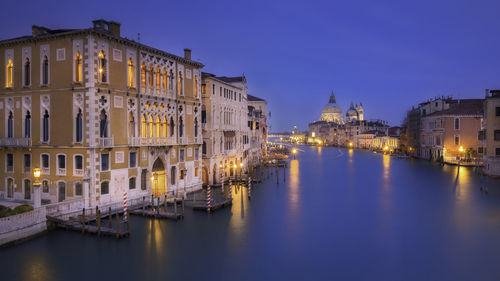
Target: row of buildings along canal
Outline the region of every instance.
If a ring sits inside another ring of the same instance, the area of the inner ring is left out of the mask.
[[[335,94],[331,94],[328,103],[324,106],[319,120],[310,123],[307,134],[302,134],[295,130],[291,134],[292,141],[296,141],[319,145],[331,145],[382,151],[388,153],[397,152],[411,156],[450,164],[475,165],[482,166],[485,174],[496,176],[500,176],[500,90],[485,90],[484,98],[468,99],[455,99],[451,97],[438,97],[421,103],[409,110],[404,122],[399,126],[389,126],[387,121],[365,118],[365,110],[362,104],[351,104],[344,117],[341,108],[337,105]]]
[[[191,59],[191,50],[185,48],[183,58],[120,36],[120,23],[96,19],[91,28],[54,30],[38,26],[32,26],[32,35],[0,41],[0,87],[0,199],[6,201],[34,203],[33,168],[41,168],[41,201],[44,206],[70,200],[81,200],[86,208],[122,201],[123,192],[128,192],[128,199],[156,194],[182,195],[202,188],[202,184],[216,184],[224,174],[226,179],[260,162],[266,153],[267,128],[266,123],[266,100],[248,94],[246,76],[226,77],[202,72],[203,64]]]

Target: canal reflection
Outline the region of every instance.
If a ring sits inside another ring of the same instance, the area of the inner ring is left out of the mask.
[[[148,225],[147,230],[148,235],[146,241],[146,248],[148,252],[148,256],[155,254],[157,259],[163,257],[163,246],[166,233],[163,232],[162,225],[159,220],[148,220],[147,225]]]
[[[242,242],[244,238],[244,234],[246,230],[246,225],[245,218],[247,214],[246,203],[246,189],[240,185],[233,185],[233,200],[231,210],[232,214],[229,223],[229,227],[231,235],[230,240],[231,244],[236,245]]]
[[[57,280],[57,279],[53,271],[53,265],[48,262],[48,256],[46,255],[43,256],[39,254],[27,254],[25,258],[22,264],[21,264],[23,268],[22,273],[22,280],[30,281],[47,280]]]
[[[300,195],[299,186],[299,161],[297,160],[291,160],[290,163],[290,200],[289,202],[290,210],[294,216],[296,215],[299,207],[299,199]]]

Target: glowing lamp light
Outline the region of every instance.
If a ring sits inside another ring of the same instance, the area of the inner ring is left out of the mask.
[[[460,146],[459,149],[460,152],[463,152],[464,150],[463,146]]]
[[[100,67],[99,72],[102,73],[103,71],[102,67],[101,69]]]
[[[390,149],[389,148],[386,144],[386,146],[384,146],[384,150],[386,151]]]
[[[353,147],[353,143],[351,141],[349,144],[350,147]]]
[[[298,151],[294,148],[292,151],[293,154],[296,154],[297,152]]]
[[[223,166],[222,163],[221,165],[220,163],[219,168],[221,168],[222,170]]]
[[[236,169],[237,167],[236,163],[235,165],[234,163],[233,168]]]
[[[34,168],[33,171],[33,175],[35,179],[34,185],[40,185],[39,179],[41,175],[41,171],[40,168]]]
[[[315,135],[315,132],[312,132],[312,136],[314,139]]]
[[[240,168],[244,167],[243,166],[243,163],[240,163]]]

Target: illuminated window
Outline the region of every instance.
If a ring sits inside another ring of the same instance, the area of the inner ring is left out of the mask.
[[[194,97],[197,98],[198,96],[198,77],[195,77],[194,88]]]
[[[156,120],[155,124],[156,128],[156,137],[161,137],[162,127],[161,129],[162,125],[162,124],[159,117],[157,117]]]
[[[141,67],[141,85],[145,87],[146,85],[146,68],[144,64],[142,64]]]
[[[30,61],[27,57],[24,66],[24,86],[29,86],[30,84]]]
[[[99,55],[98,66],[99,78],[99,82],[103,83],[107,83],[108,82],[107,75],[107,60],[105,55],[103,51],[100,51]]]
[[[147,136],[147,123],[145,115],[143,115],[141,119],[141,137],[146,138]]]
[[[182,72],[179,72],[178,77],[178,93],[179,95],[183,95],[183,81]]]
[[[158,90],[161,86],[161,73],[159,67],[157,67],[156,70],[155,74],[156,78],[156,87]]]
[[[48,85],[49,79],[49,64],[48,57],[46,56],[44,56],[42,63],[42,85]]]
[[[82,57],[79,51],[78,50],[75,56],[75,63],[74,61],[75,67],[75,82],[82,82],[82,77],[83,68],[82,61]]]
[[[149,137],[153,137],[154,135],[154,127],[153,120],[152,116],[150,116],[148,122],[149,120]]]
[[[206,93],[206,86],[207,85],[203,84],[201,89],[202,93],[202,95],[205,95]]]
[[[135,87],[135,71],[133,62],[131,58],[129,58],[128,63],[128,86],[131,87]]]
[[[151,87],[151,89],[154,85],[154,73],[153,68],[151,65],[149,68],[149,87]]]
[[[162,72],[162,87],[163,89],[167,89],[167,80],[168,82],[167,73],[165,69]]]
[[[6,68],[6,87],[13,87],[13,63],[11,59],[9,59]]]
[[[168,124],[167,119],[165,116],[163,119],[163,126],[162,137],[167,137],[168,135]]]

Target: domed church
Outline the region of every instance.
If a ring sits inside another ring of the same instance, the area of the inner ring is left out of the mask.
[[[336,100],[333,91],[332,92],[330,96],[329,101],[325,106],[324,106],[322,111],[320,120],[323,121],[330,122],[334,122],[340,124],[344,123],[343,122],[343,116],[342,109],[336,104]]]
[[[323,108],[320,119],[322,121],[330,122],[340,124],[344,124],[345,119],[345,122],[360,121],[364,120],[364,111],[363,107],[361,103],[358,105],[354,105],[351,101],[350,107],[347,111],[344,119],[343,117],[342,109],[337,105],[335,96],[333,90],[330,96],[329,101]]]

